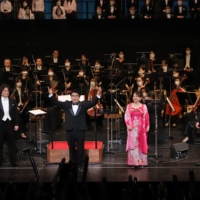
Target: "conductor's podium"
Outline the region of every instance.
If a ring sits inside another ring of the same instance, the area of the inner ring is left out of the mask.
[[[52,142],[48,145],[47,152],[47,163],[60,163],[64,157],[67,163],[69,160],[69,147],[67,141],[54,141],[52,146]],[[89,163],[102,163],[103,152],[103,148],[104,146],[102,141],[97,141],[97,148],[95,148],[95,141],[85,141],[84,145],[85,155],[88,155],[89,157]],[[53,145],[53,150],[52,148]]]

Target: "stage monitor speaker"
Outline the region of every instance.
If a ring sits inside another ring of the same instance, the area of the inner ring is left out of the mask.
[[[175,160],[179,159],[182,159],[187,157],[187,152],[189,148],[188,144],[184,142],[180,142],[182,143],[178,143],[171,145],[170,150],[170,157],[173,159],[177,159]]]

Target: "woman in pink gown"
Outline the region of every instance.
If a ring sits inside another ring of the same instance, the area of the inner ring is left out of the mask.
[[[124,118],[127,128],[127,136],[126,151],[128,151],[127,164],[133,166],[147,166],[148,164],[147,156],[148,150],[147,137],[147,133],[149,130],[149,116],[147,108],[145,104],[140,103],[140,102],[142,98],[141,93],[138,91],[134,93],[132,98],[133,102],[127,105],[127,106]]]

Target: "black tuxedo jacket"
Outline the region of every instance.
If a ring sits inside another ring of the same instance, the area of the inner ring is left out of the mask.
[[[16,102],[14,99],[9,97],[8,100],[9,98],[9,114],[11,118],[11,122],[12,121],[15,123],[13,124],[18,126],[19,124],[19,119],[17,107]],[[0,119],[1,121],[4,115],[4,113],[2,101],[0,97]]]
[[[127,14],[126,19],[135,19],[139,19],[140,17],[136,12],[134,16],[133,14],[134,18],[132,18],[132,15],[131,14]]]
[[[149,10],[147,10],[147,5],[145,4],[141,6],[141,10],[140,11],[142,18],[143,18],[147,15],[152,17],[153,12],[153,8],[151,3],[149,6]]]
[[[187,7],[184,5],[182,5],[182,13],[179,13],[179,7],[177,4],[175,7],[174,5],[174,9],[173,12],[176,19],[178,15],[179,16],[183,16],[186,17],[187,15]]]
[[[76,115],[74,115],[72,107],[72,103],[71,101],[67,101],[63,102],[57,101],[53,96],[49,98],[54,104],[55,105],[60,108],[64,110],[65,114],[65,119],[66,117],[65,124],[65,129],[68,131],[73,130],[75,127],[78,131],[79,130],[85,131],[86,129],[86,111],[90,108],[96,105],[99,99],[98,97],[94,97],[96,98],[92,101],[84,101],[79,103],[78,109]]]

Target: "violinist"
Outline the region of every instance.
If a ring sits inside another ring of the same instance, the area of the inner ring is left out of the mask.
[[[115,64],[117,72],[116,73],[117,75],[121,73],[121,69],[122,70],[124,66],[123,67],[123,63],[125,63],[125,60],[123,51],[120,51],[118,55],[120,57],[116,58],[116,63]]]
[[[27,102],[28,96],[27,92],[25,92],[23,86],[22,87],[22,82],[20,78],[17,78],[15,87],[11,95],[11,97],[15,99],[17,104],[17,108],[19,116],[19,128],[18,132],[21,136],[21,138],[25,139],[28,137],[25,134],[25,127],[29,120],[29,113],[27,116],[28,110],[26,109],[25,111],[24,104],[26,100]],[[24,109],[23,113],[21,113],[22,109]]]
[[[101,71],[101,67],[100,69],[101,64],[100,60],[96,60],[95,63],[94,67],[95,65],[95,69],[92,69],[93,72],[92,72],[91,76],[98,76]]]
[[[144,104],[145,102],[145,100],[152,100],[153,98],[151,95],[150,90],[149,92],[148,88],[144,87],[141,89],[142,99],[141,100]]]
[[[65,94],[70,94],[73,89],[73,85],[72,82],[73,78],[71,73],[72,69],[70,60],[68,59],[66,59],[65,62],[65,68],[63,70],[65,82]]]
[[[30,94],[32,90],[33,89],[32,86],[32,82],[31,78],[28,74],[28,71],[26,67],[22,67],[21,70],[21,79],[22,85],[25,91],[29,92]]]
[[[175,87],[172,91],[169,99],[171,103],[172,107],[173,105],[173,110],[171,107],[168,102],[166,105],[165,113],[167,117],[166,116],[167,123],[166,121],[165,127],[168,127],[169,125],[169,116],[170,114],[171,118],[172,127],[176,127],[177,125],[177,124],[179,117],[180,113],[181,115],[182,109],[181,105],[180,105],[177,97],[176,92],[185,92],[185,91],[181,86],[181,78],[179,77],[175,77],[174,80]]]
[[[82,54],[81,57],[81,61],[77,64],[80,66],[81,70],[83,70],[84,71],[86,76],[88,76],[88,75],[90,72],[90,63],[86,56],[86,54]]]
[[[148,72],[156,72],[155,68],[154,67],[155,62],[154,64],[155,60],[156,60],[154,51],[150,51],[150,55],[149,53],[151,67],[149,71],[148,69]]]
[[[136,80],[136,87],[135,85],[133,90],[136,91],[141,91],[141,89],[145,87],[145,83],[143,78],[139,77],[137,77]]]

